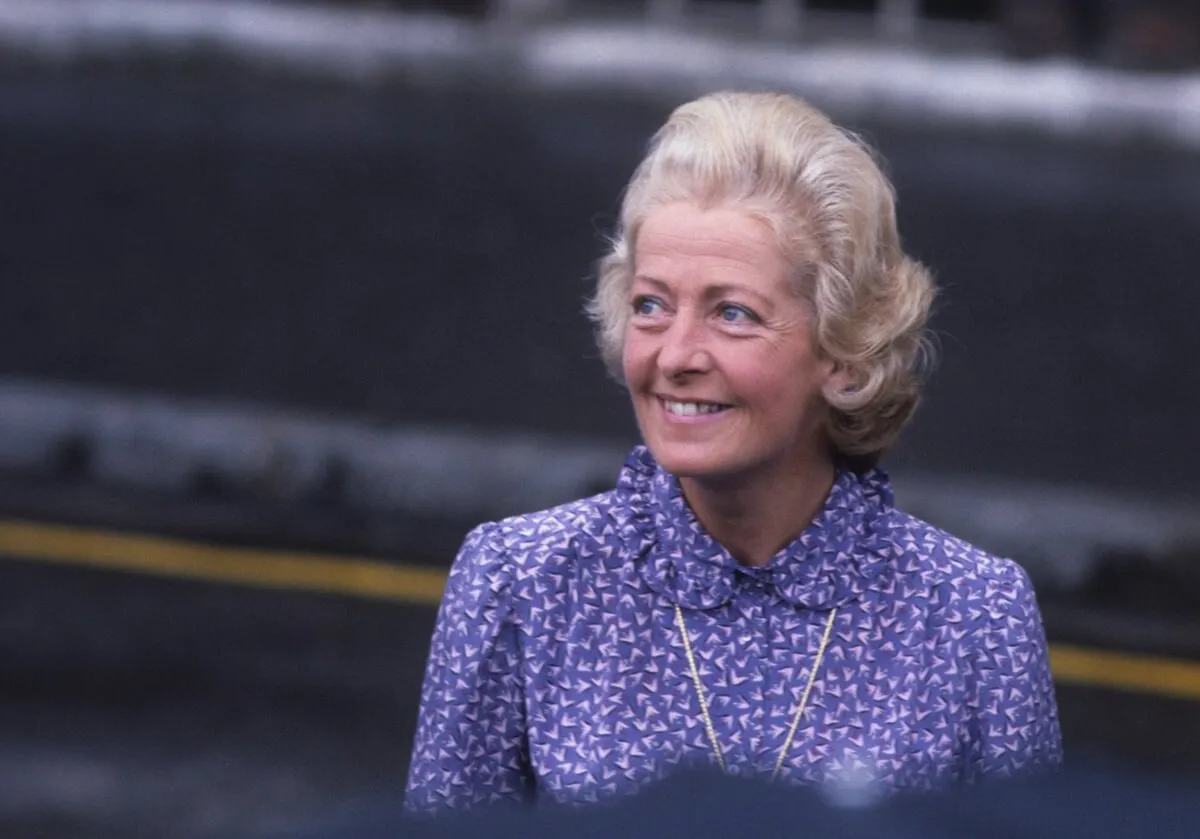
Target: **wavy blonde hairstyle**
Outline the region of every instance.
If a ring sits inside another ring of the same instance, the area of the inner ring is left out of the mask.
[[[633,255],[640,226],[655,209],[679,201],[740,208],[770,225],[794,270],[795,289],[811,306],[816,347],[848,373],[851,386],[842,390],[827,389],[828,433],[838,452],[871,464],[892,444],[914,412],[934,353],[924,326],[935,292],[928,270],[904,254],[896,228],[894,190],[865,143],[801,99],[783,94],[724,92],[706,96],[677,108],[654,137],[627,187],[610,250],[599,262],[596,293],[587,305],[608,370],[621,382],[623,346],[631,312],[629,294],[634,275]]]

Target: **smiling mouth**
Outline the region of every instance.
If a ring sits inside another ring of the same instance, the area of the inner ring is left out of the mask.
[[[691,401],[678,401],[666,399],[660,397],[660,401],[668,413],[674,416],[687,417],[716,414],[726,411],[733,406],[719,403]]]

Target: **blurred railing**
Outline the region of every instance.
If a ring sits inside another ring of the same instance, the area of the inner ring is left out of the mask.
[[[762,30],[773,35],[782,36],[802,33],[812,5],[804,0],[754,0],[741,4],[755,6]],[[877,0],[874,13],[875,23],[880,33],[892,37],[911,38],[917,33],[922,17],[922,7],[919,0]],[[492,5],[495,15],[518,19],[532,19],[566,14],[582,5],[576,0],[493,0]],[[642,5],[645,16],[650,20],[665,24],[684,23],[700,4],[693,0],[646,0]]]
[[[1073,55],[1141,69],[1179,70],[1200,66],[1200,3],[1189,0],[980,0],[951,4],[936,4],[919,0],[878,0],[843,4],[805,0],[746,0],[718,5],[747,7],[757,17],[760,30],[774,39],[807,36],[810,21],[815,14],[852,8],[871,20],[870,26],[880,38],[893,42],[914,42],[930,27],[947,19],[972,23],[989,31],[1008,53],[1026,57]],[[479,0],[474,4],[502,21],[525,22],[570,15],[591,5],[587,0]],[[682,25],[694,19],[698,12],[715,4],[701,0],[645,0],[627,5],[636,13],[659,25]]]

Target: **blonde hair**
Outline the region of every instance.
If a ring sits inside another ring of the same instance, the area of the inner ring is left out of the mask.
[[[598,344],[609,371],[621,381],[623,345],[631,311],[628,296],[634,273],[633,252],[640,226],[655,209],[679,201],[741,208],[772,226],[785,256],[796,266],[796,291],[811,304],[816,347],[849,374],[850,388],[824,393],[830,412],[826,428],[834,445],[843,454],[874,462],[895,440],[917,407],[924,376],[934,356],[924,325],[935,293],[929,271],[902,251],[896,225],[894,190],[864,143],[803,100],[783,94],[723,92],[679,106],[652,139],[647,153],[628,184],[610,251],[599,262],[597,287],[587,311],[597,326]]]

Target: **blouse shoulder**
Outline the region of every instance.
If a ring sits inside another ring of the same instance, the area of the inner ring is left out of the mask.
[[[1016,561],[993,554],[914,516],[899,510],[892,510],[891,546],[903,571],[920,574],[930,584],[945,586],[962,594],[984,594],[989,597],[1032,587],[1027,574]]]
[[[479,525],[468,535],[455,566],[463,563],[462,573],[477,577],[481,576],[502,579],[507,586],[520,586],[547,573],[596,557],[620,555],[628,539],[627,527],[623,527],[628,505],[620,490],[610,491],[550,508]]]

